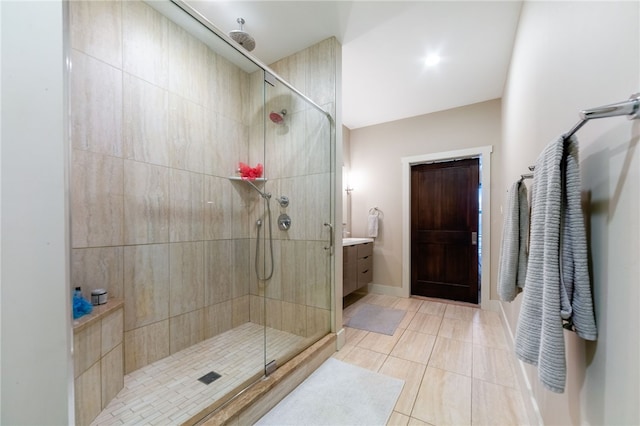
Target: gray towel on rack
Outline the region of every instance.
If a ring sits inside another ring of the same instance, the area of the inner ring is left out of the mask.
[[[516,355],[523,361],[538,366],[538,376],[544,386],[553,392],[564,392],[566,367],[563,327],[573,329],[584,339],[595,340],[597,335],[588,270],[587,243],[581,204],[581,188],[578,161],[578,143],[574,136],[565,142],[562,137],[548,145],[536,162],[532,199],[529,257],[524,296],[516,331],[515,344]]]
[[[507,197],[506,210],[503,225],[503,230],[498,277],[498,293],[502,301],[513,301],[525,284],[529,229],[529,207],[527,189],[523,181],[519,180],[512,185]]]

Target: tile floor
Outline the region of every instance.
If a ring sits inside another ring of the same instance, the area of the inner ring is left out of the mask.
[[[92,425],[178,425],[188,420],[214,402],[256,375],[260,377],[264,369],[264,327],[253,323],[247,323],[135,371],[125,377],[124,388],[109,404],[92,423]],[[294,348],[304,344],[305,338],[267,327],[267,339],[269,343],[269,353],[275,357],[285,356]],[[198,379],[213,370],[222,376],[208,385],[201,383]]]
[[[344,324],[365,302],[406,311],[405,316],[393,336],[385,335],[346,327],[346,345],[333,357],[349,363],[404,380],[405,384],[388,425],[523,425],[529,423],[517,380],[513,358],[509,349],[499,314],[459,304],[413,298],[408,299],[369,294],[344,309]]]

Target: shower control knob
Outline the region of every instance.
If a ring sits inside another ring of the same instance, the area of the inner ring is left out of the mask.
[[[291,226],[291,220],[290,216],[284,213],[278,217],[278,226],[280,230],[287,231]]]

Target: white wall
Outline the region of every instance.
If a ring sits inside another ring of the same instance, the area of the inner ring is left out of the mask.
[[[640,136],[640,120],[632,122],[623,117],[590,121],[579,133],[583,193],[592,197],[586,204],[587,223],[589,228],[595,305],[599,334],[598,342],[586,343],[570,332],[565,332],[568,372],[565,394],[557,394],[544,390],[539,383],[536,369],[527,365],[526,370],[545,424],[640,424],[640,349],[640,284],[640,154],[637,147]],[[547,143],[572,127],[578,120],[578,110],[626,100],[632,92],[640,91],[640,11],[638,2],[526,2],[523,8],[503,105],[503,190],[532,164]],[[514,303],[501,303],[513,330],[516,323],[521,301],[521,295]]]
[[[500,164],[501,152],[500,142],[501,116],[501,100],[492,100],[455,109],[352,130],[350,136],[351,175],[355,177],[354,190],[351,194],[351,220],[352,237],[366,236],[366,223],[369,209],[376,206],[384,213],[379,229],[379,235],[374,244],[374,267],[373,284],[401,288],[402,280],[402,187],[401,158],[485,146],[493,146],[492,162]],[[501,226],[492,225],[492,246],[498,247]],[[502,188],[501,177],[494,172],[491,180],[493,188]],[[498,209],[499,201],[492,199],[492,210]],[[492,263],[497,265],[497,256],[493,256]],[[500,214],[493,215],[500,220]]]
[[[1,147],[1,229],[2,237],[1,260],[1,341],[1,404],[0,423],[10,425],[31,424],[61,425],[73,423],[70,354],[71,341],[70,294],[68,282],[68,216],[66,212],[66,151],[64,103],[66,98],[65,87],[63,25],[64,6],[62,1],[49,0],[37,2],[0,1],[2,42]]]

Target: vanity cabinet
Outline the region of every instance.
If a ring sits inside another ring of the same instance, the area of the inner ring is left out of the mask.
[[[373,267],[373,242],[365,242],[356,244],[348,245],[343,245],[343,297],[365,286],[372,281]]]

